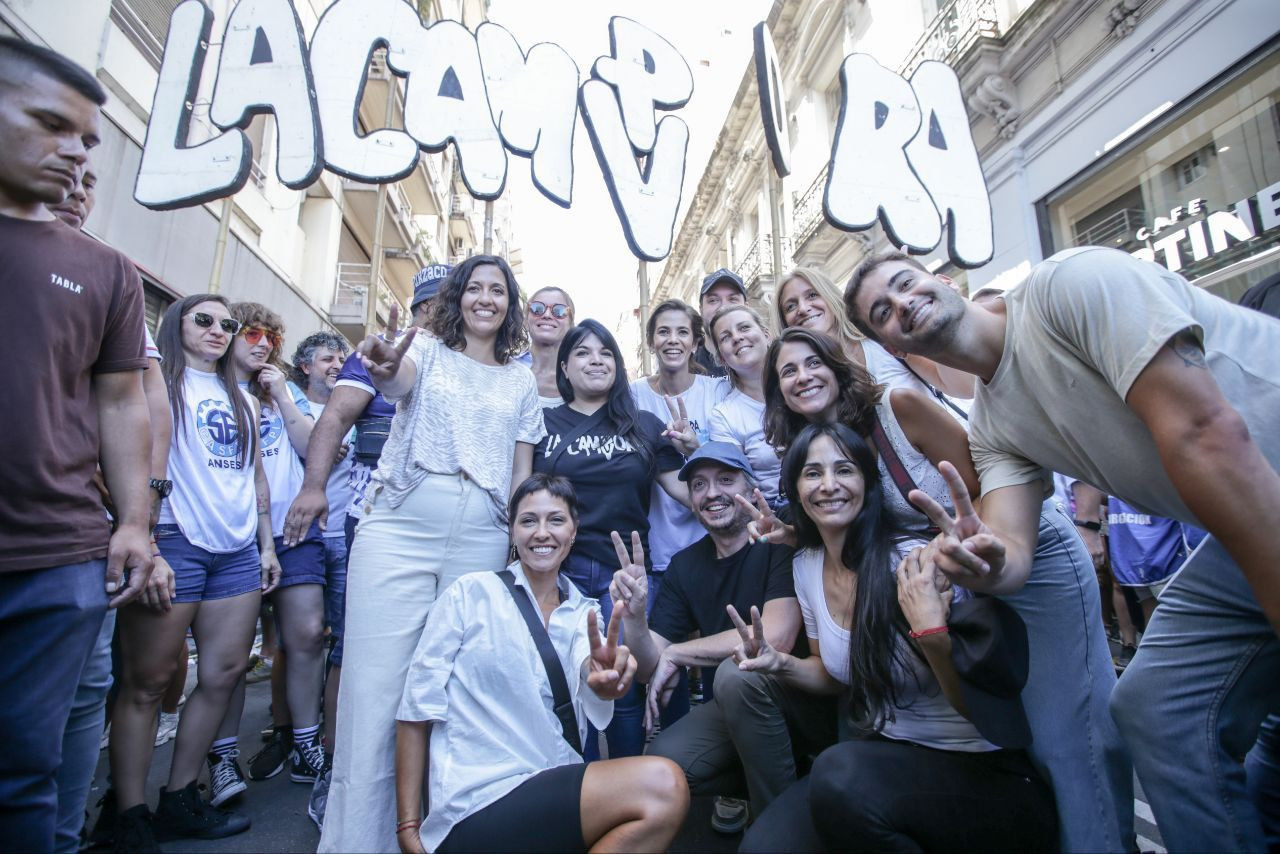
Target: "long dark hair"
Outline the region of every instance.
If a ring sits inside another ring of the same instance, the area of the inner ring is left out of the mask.
[[[639,428],[639,412],[630,390],[622,351],[612,333],[596,320],[587,319],[570,329],[560,344],[557,356],[556,377],[557,388],[566,404],[575,399],[574,390],[566,375],[564,368],[573,349],[589,335],[595,335],[614,356],[615,364],[615,378],[605,405],[606,415],[613,425],[616,432],[630,444],[647,464],[651,466],[655,458],[655,450]]]
[[[797,543],[800,548],[821,548],[823,543],[817,527],[807,514],[800,499],[799,481],[813,441],[827,436],[859,468],[864,482],[863,506],[848,529],[840,557],[841,564],[857,576],[850,629],[850,716],[857,725],[878,733],[898,705],[898,692],[893,676],[895,664],[910,673],[908,645],[900,641],[910,628],[897,602],[896,578],[891,569],[897,562],[897,542],[911,535],[884,499],[875,457],[868,443],[847,426],[837,423],[807,425],[799,432],[781,463],[780,481],[791,500]]]
[[[470,277],[477,267],[491,265],[498,268],[506,279],[508,305],[505,318],[494,342],[494,357],[498,364],[506,364],[514,356],[528,349],[529,340],[524,321],[524,301],[513,271],[505,260],[496,255],[475,255],[457,264],[440,286],[429,323],[429,331],[451,349],[461,351],[466,348],[465,326],[461,311],[461,300]]]
[[[784,454],[798,433],[809,423],[805,417],[788,408],[783,397],[777,370],[777,362],[781,347],[788,343],[804,343],[811,347],[825,365],[833,372],[837,387],[836,420],[864,436],[870,435],[876,416],[875,408],[883,389],[865,369],[850,361],[839,344],[830,336],[799,327],[785,329],[769,346],[764,371],[765,412],[764,419],[765,440],[780,454]]]
[[[691,373],[705,375],[706,371],[695,357],[698,347],[704,344],[705,340],[703,321],[701,316],[696,309],[681,300],[673,298],[664,301],[652,309],[646,324],[646,343],[652,348],[656,332],[658,316],[664,312],[673,311],[683,312],[689,320],[693,339],[693,347],[688,358],[688,366]]]
[[[186,429],[186,415],[183,379],[187,365],[182,338],[182,319],[201,303],[216,302],[231,310],[228,301],[221,296],[213,294],[197,294],[175,302],[166,310],[156,336],[157,346],[163,358],[160,367],[167,389],[175,428],[179,431]],[[215,365],[215,372],[226,390],[232,406],[240,449],[241,464],[247,464],[255,443],[257,432],[251,408],[238,387],[232,355],[233,339]]]

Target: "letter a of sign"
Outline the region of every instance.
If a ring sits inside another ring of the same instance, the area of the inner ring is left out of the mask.
[[[201,0],[186,0],[176,7],[172,15],[135,189],[135,198],[150,209],[163,210],[190,206],[234,194],[242,188],[247,180],[252,162],[252,148],[247,136],[239,130],[228,131],[195,145],[189,145],[190,123],[212,27],[213,15]]]

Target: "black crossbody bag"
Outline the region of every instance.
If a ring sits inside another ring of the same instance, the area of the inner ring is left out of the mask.
[[[528,595],[517,587],[513,573],[504,569],[498,573],[524,619],[544,666],[553,695],[553,711],[560,722],[564,739],[577,754],[583,754],[577,722],[565,673],[551,641],[547,630]]]

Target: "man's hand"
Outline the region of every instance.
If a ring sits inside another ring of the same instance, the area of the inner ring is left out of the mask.
[[[410,326],[397,344],[399,314],[397,305],[393,304],[390,309],[387,327],[383,335],[372,334],[366,337],[357,348],[362,363],[375,383],[385,383],[395,378],[404,356],[417,333],[417,327]]]
[[[691,455],[700,445],[698,438],[687,415],[685,404],[682,396],[673,397],[664,395],[664,399],[668,408],[670,418],[666,425],[665,435],[682,455],[687,456]]]
[[[617,644],[621,623],[621,609],[616,603],[609,621],[606,640],[601,642],[595,610],[589,612],[587,629],[590,645],[589,669],[587,679],[588,687],[601,699],[612,701],[623,697],[631,685],[638,665],[626,646]]]
[[[650,677],[646,699],[646,707],[643,724],[646,735],[652,733],[654,724],[659,720],[661,710],[667,706],[678,683],[682,668],[673,662],[665,650],[660,656],[653,672]]]
[[[110,538],[105,578],[105,588],[109,597],[108,608],[117,608],[137,598],[147,582],[153,567],[152,549],[149,535],[143,527],[120,524]],[[122,587],[122,576],[127,570],[127,582]]]
[[[912,490],[907,498],[929,516],[940,532],[932,543],[932,554],[938,569],[955,583],[967,587],[986,582],[1002,573],[1005,563],[1005,545],[976,513],[966,487],[956,468],[944,460],[937,467],[947,482],[956,512],[954,518],[930,496],[920,490]]]
[[[291,548],[303,539],[313,522],[318,519],[320,530],[326,530],[328,518],[328,500],[323,489],[304,487],[291,504],[287,514],[283,530],[283,543]]]
[[[759,489],[754,489],[755,506],[740,494],[734,496],[735,501],[750,512],[752,520],[748,525],[748,533],[752,542],[764,542],[794,546],[796,545],[795,528],[781,521],[770,507]]]
[[[762,617],[758,607],[752,606],[750,612],[752,623],[751,628],[746,625],[733,605],[727,605],[726,609],[742,640],[732,655],[741,670],[768,673],[776,673],[784,669],[787,656],[774,648],[765,637]]]
[[[162,555],[153,556],[154,567],[142,591],[139,602],[147,607],[160,612],[169,612],[172,607],[172,601],[176,594],[176,584],[174,572]]]
[[[261,591],[264,596],[276,589],[281,579],[282,569],[274,549],[270,549],[261,553],[260,559],[261,569]]]
[[[629,556],[618,532],[613,530],[611,537],[620,566],[610,585],[610,595],[615,602],[621,604],[628,619],[645,615],[647,607],[647,577],[644,552],[640,534],[634,530],[631,535],[632,552]]]

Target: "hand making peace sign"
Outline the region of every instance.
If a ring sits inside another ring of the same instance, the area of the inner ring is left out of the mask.
[[[633,531],[631,535],[632,552],[629,557],[618,531],[612,531],[611,536],[621,569],[616,572],[610,586],[610,595],[619,609],[624,611],[624,617],[637,617],[645,614],[647,606],[647,574],[645,568],[644,550],[639,532]]]
[[[947,482],[955,509],[954,518],[936,501],[921,490],[912,490],[908,498],[927,515],[940,531],[928,548],[936,567],[955,583],[966,587],[999,575],[1005,566],[1005,544],[977,515],[964,482],[955,467],[944,460],[937,467]]]
[[[740,494],[734,496],[736,503],[750,511],[753,521],[748,524],[747,530],[752,542],[765,542],[795,546],[796,542],[794,527],[781,521],[765,500],[760,490],[754,489],[755,507]]]
[[[606,700],[616,700],[623,696],[631,686],[638,665],[626,646],[618,644],[622,609],[615,604],[608,626],[606,640],[601,643],[596,610],[589,611],[587,631],[590,643],[590,655],[587,682],[589,688],[600,698]]]
[[[682,455],[687,456],[693,453],[700,445],[698,438],[688,418],[686,408],[682,396],[672,397],[664,394],[664,399],[669,411],[670,419],[667,423],[664,435],[671,440],[672,444]]]
[[[745,623],[732,604],[726,606],[727,612],[743,641],[735,649],[733,656],[740,669],[746,671],[759,671],[765,673],[775,673],[782,669],[785,663],[784,654],[776,650],[764,636],[762,616],[758,607],[752,605],[750,612],[752,623],[750,629]]]
[[[390,381],[397,375],[402,359],[417,333],[417,327],[409,327],[399,342],[397,342],[399,314],[398,306],[393,304],[390,309],[387,326],[384,335],[371,334],[364,339],[357,348],[362,363],[375,383]]]

